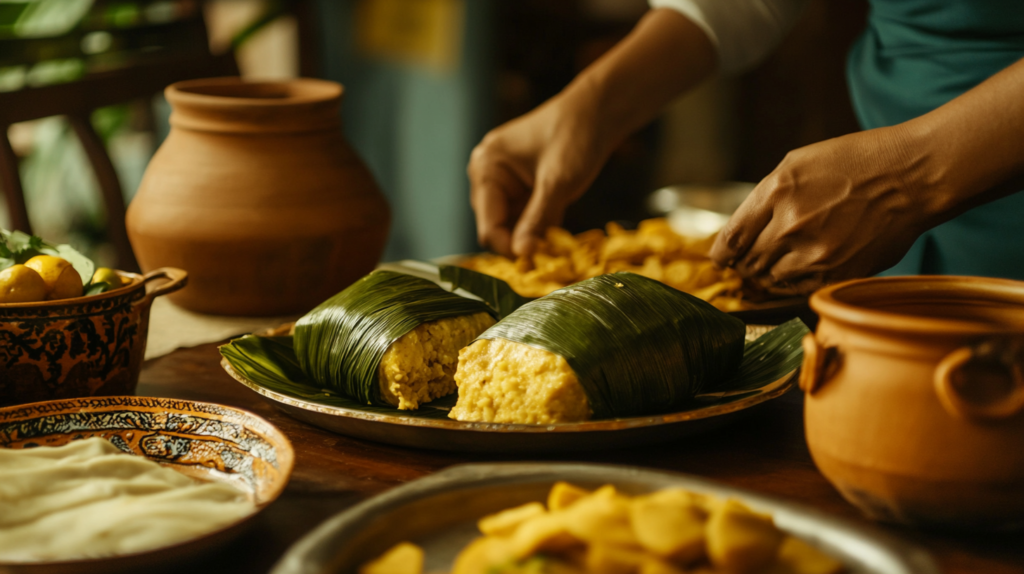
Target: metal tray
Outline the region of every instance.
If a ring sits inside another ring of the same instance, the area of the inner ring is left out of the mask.
[[[871,528],[862,527],[803,506],[687,475],[619,466],[579,464],[503,463],[460,465],[407,484],[370,499],[330,519],[295,544],[274,567],[271,574],[310,574],[355,572],[361,564],[376,557],[398,542],[410,541],[421,545],[426,552],[425,571],[449,571],[455,554],[477,534],[475,523],[483,515],[531,501],[544,501],[552,483],[562,479],[591,489],[610,482],[625,493],[638,494],[670,487],[681,487],[695,492],[735,498],[759,512],[770,513],[779,528],[818,547],[844,562],[850,574],[938,574],[940,570],[926,551]]]

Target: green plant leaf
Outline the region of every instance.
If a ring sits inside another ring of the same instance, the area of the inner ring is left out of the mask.
[[[0,270],[8,268],[16,264],[22,264],[32,257],[41,254],[42,241],[37,237],[26,234],[20,231],[16,231],[0,230],[0,233],[3,237],[3,248],[0,252]]]
[[[7,243],[5,234],[0,234],[0,271],[4,270],[14,265],[16,262],[14,255]]]
[[[92,260],[87,257],[67,244],[56,245],[54,254],[68,261],[75,269],[79,274],[84,285],[89,285],[95,270],[95,265]]]
[[[53,246],[45,242],[40,238],[17,231],[0,230],[3,240],[0,244],[0,271],[16,264],[23,264],[31,258],[42,254],[60,257],[69,262],[79,274],[85,287],[89,285],[95,268],[94,262],[69,245],[65,244]]]
[[[104,282],[100,282],[96,283],[91,283],[85,286],[83,293],[84,296],[96,295],[107,291],[112,288],[111,284]]]
[[[33,236],[17,230],[13,231],[3,230],[3,234],[6,246],[9,248],[10,252],[16,255],[34,250],[38,252],[44,244],[39,237]]]
[[[710,391],[729,392],[757,389],[776,381],[800,367],[803,359],[802,339],[810,330],[798,317],[778,326],[745,345],[744,358],[736,374],[724,381],[709,388]]]
[[[565,358],[575,373],[588,399],[595,418],[617,418],[671,411],[713,383],[731,376],[739,367],[743,357],[745,326],[742,321],[719,310],[703,300],[672,288],[658,281],[631,273],[617,273],[598,276],[558,290],[524,305],[480,335],[479,339],[503,339],[543,349]]]
[[[327,406],[354,409],[366,412],[434,419],[447,419],[447,412],[454,406],[457,395],[436,399],[414,411],[400,411],[393,407],[362,404],[331,389],[319,386],[310,381],[302,371],[294,352],[293,336],[262,337],[247,335],[219,347],[219,351],[239,374],[266,389],[288,396]]]
[[[460,288],[481,298],[492,310],[499,320],[504,318],[523,305],[533,300],[517,294],[504,280],[469,269],[452,265],[441,265],[438,267],[440,279],[451,283],[454,289]]]
[[[8,244],[7,237],[8,232],[5,230],[0,230],[0,258],[6,259],[9,258],[13,258],[13,252]]]
[[[294,351],[303,372],[320,386],[330,388],[363,404],[387,405],[379,396],[378,367],[385,352],[392,343],[419,325],[427,322],[453,317],[491,311],[483,302],[469,299],[448,292],[432,281],[396,272],[378,270],[362,278],[346,289],[323,303],[297,321],[294,336]]]

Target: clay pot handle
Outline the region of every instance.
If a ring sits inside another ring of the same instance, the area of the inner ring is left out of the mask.
[[[818,391],[821,387],[834,372],[839,356],[838,347],[823,347],[817,340],[813,334],[809,333],[802,339],[804,355],[799,381],[800,388],[806,393],[812,395]]]
[[[180,289],[187,285],[188,273],[181,269],[170,267],[164,267],[156,269],[145,274],[142,279],[142,284],[147,284],[153,281],[166,280],[166,282],[160,283],[151,289],[147,289],[145,300],[147,304],[157,297],[171,293]]]
[[[945,357],[936,368],[934,375],[934,389],[944,409],[955,418],[977,422],[994,422],[1010,418],[1024,411],[1024,341],[1008,341],[992,340],[973,346],[956,349]],[[1007,390],[997,397],[980,402],[970,399],[956,383],[965,380],[969,382],[972,377],[966,369],[971,362],[989,367],[978,373],[977,377],[985,376],[991,379],[993,375],[1004,379],[1002,384]]]

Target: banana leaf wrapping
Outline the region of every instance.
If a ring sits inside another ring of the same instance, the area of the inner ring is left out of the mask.
[[[489,307],[498,319],[502,319],[526,303],[533,300],[522,296],[515,292],[506,282],[495,277],[462,267],[451,265],[439,265],[438,272],[440,279],[452,283],[453,290],[460,288],[480,298]]]
[[[377,406],[361,403],[314,383],[303,372],[294,353],[293,336],[268,336],[247,335],[233,340],[219,348],[221,354],[236,372],[244,376],[250,383],[282,395],[311,402],[324,407],[338,407],[379,414],[398,414],[393,406]],[[810,330],[798,319],[793,319],[745,345],[743,361],[738,371],[728,379],[706,388],[692,401],[684,406],[685,411],[727,404],[758,393],[761,389],[790,374],[801,365],[803,354],[801,340]],[[420,410],[402,412],[402,417],[448,420],[448,410],[455,403],[453,395],[427,403]]]
[[[312,381],[364,404],[388,406],[381,396],[377,380],[379,363],[391,344],[421,324],[442,319],[490,311],[486,304],[450,293],[429,280],[390,271],[375,271],[326,301],[301,318],[295,325],[293,344],[295,355],[302,370]]]
[[[575,373],[589,401],[594,418],[625,417],[669,411],[695,396],[708,386],[724,381],[736,372],[743,359],[745,326],[742,321],[721,311],[704,301],[654,280],[631,273],[617,273],[595,277],[562,289],[523,305],[480,335],[478,339],[504,339],[542,349],[564,357]]]

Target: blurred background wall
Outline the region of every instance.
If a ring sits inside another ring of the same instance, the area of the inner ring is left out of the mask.
[[[342,111],[346,134],[371,168],[393,205],[394,221],[386,259],[427,258],[476,250],[465,169],[470,151],[488,129],[525,112],[561,90],[571,78],[626,34],[647,8],[644,0],[212,0],[121,1],[117,0],[0,0],[0,92],[72,80],[123,62],[131,51],[159,50],[178,41],[171,35],[129,45],[119,41],[129,31],[172,30],[165,24],[190,14],[202,14],[213,53],[233,52],[242,76],[271,79],[311,75],[339,81],[347,87]],[[813,0],[800,22],[774,55],[741,78],[716,78],[669,106],[658,121],[622,142],[586,197],[568,211],[566,225],[573,232],[599,226],[610,220],[635,221],[650,215],[644,201],[653,190],[671,184],[760,180],[792,148],[856,130],[842,70],[847,49],[864,24],[866,0]],[[57,117],[11,125],[7,130],[19,162],[32,224],[38,235],[83,246],[103,262],[111,259],[97,185],[80,146],[63,119]],[[159,97],[96,111],[91,119],[108,149],[129,202],[153,151],[166,134],[167,103]],[[30,54],[3,48],[26,38],[38,39],[42,48]],[[47,51],[46,39],[65,47]]]

